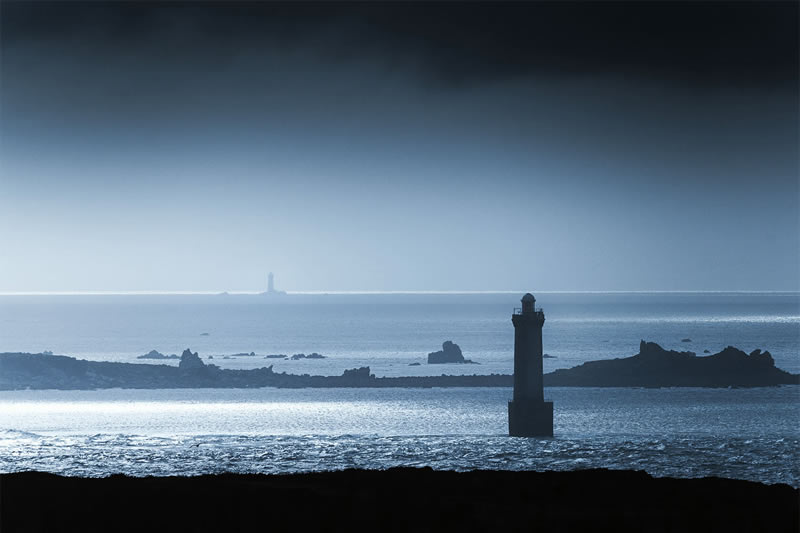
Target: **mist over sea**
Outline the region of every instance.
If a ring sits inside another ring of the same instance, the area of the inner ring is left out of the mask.
[[[751,389],[631,389],[547,388],[544,394],[555,403],[555,439],[507,438],[506,403],[512,394],[509,388],[447,389],[323,389],[27,391],[0,392],[0,471],[42,470],[72,475],[102,476],[120,472],[136,475],[195,474],[213,472],[291,472],[355,467],[374,468],[408,465],[460,470],[482,468],[556,470],[595,467],[641,469],[655,475],[693,477],[710,475],[800,485],[800,387],[787,386]],[[52,352],[86,359],[148,363],[135,357],[154,349],[169,355],[190,348],[221,368],[253,368],[270,365],[278,372],[334,375],[352,367],[369,366],[378,376],[511,373],[513,354],[511,314],[521,294],[494,294],[248,295],[140,295],[0,296],[0,352]],[[656,342],[668,349],[716,352],[730,344],[744,350],[770,350],[779,368],[800,372],[800,295],[796,293],[535,293],[548,318],[544,327],[545,372],[592,360],[635,355],[640,339]],[[426,365],[426,353],[439,349],[443,340],[453,340],[476,365]],[[264,359],[265,354],[295,354],[321,352],[327,359],[301,360]],[[253,357],[230,356],[241,352],[259,354]]]

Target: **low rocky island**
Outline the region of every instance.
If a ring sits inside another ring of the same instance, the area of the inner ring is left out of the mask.
[[[250,388],[263,387],[296,388],[311,387],[320,388],[343,387],[467,387],[471,386],[496,387],[512,386],[512,376],[497,374],[477,376],[434,376],[377,378],[368,367],[346,370],[340,376],[276,373],[271,366],[248,370],[222,369],[218,365],[204,363],[197,353],[187,349],[182,354],[178,366],[90,361],[59,355],[16,353],[0,353],[0,390],[39,389],[59,389],[70,390],[116,388],[152,389],[165,388]]]
[[[368,367],[346,370],[340,376],[277,373],[272,366],[249,370],[223,369],[215,365],[204,363],[197,353],[187,349],[182,354],[178,366],[90,361],[59,355],[16,353],[0,353],[0,390],[137,388],[146,389],[169,388],[245,388],[268,387],[291,388],[316,387],[323,388],[346,387],[511,387],[514,376],[504,374],[376,377]],[[587,387],[752,387],[800,384],[800,375],[786,372],[776,367],[769,352],[754,351],[749,354],[732,347],[710,356],[697,356],[692,352],[667,351],[654,343],[642,341],[639,354],[627,358],[592,361],[570,369],[561,369],[544,375],[544,385],[550,387],[576,386]]]
[[[660,345],[642,340],[638,354],[631,357],[608,360],[591,361],[570,369],[560,369],[544,376],[544,386],[623,387],[758,387],[800,383],[800,375],[787,372],[777,368],[769,351],[755,350],[749,354],[730,346],[716,354],[698,357],[694,352],[687,351],[681,352],[664,350]]]
[[[136,357],[139,359],[153,359],[157,360],[170,359],[179,359],[179,355],[175,354],[166,355],[161,353],[156,350],[152,350],[146,354],[141,355]],[[52,355],[52,351],[51,353],[47,355]]]
[[[291,360],[312,359],[325,359],[326,357],[318,353],[314,352],[312,353],[307,355],[303,353],[294,354],[291,358]]]

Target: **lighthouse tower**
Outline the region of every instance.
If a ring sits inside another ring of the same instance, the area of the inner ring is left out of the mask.
[[[273,293],[275,292],[274,285],[274,276],[272,272],[268,272],[268,285],[267,292],[269,293]]]
[[[524,437],[553,436],[553,402],[544,402],[543,385],[543,359],[542,330],[545,320],[543,310],[535,308],[535,297],[528,292],[522,299],[522,308],[514,311],[511,319],[515,329],[514,364],[514,383],[513,400],[508,403],[509,427],[509,435]]]

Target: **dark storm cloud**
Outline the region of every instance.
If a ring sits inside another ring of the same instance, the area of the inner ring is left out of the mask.
[[[148,49],[161,51],[161,62],[187,62],[198,66],[228,60],[234,54],[261,50],[275,52],[299,47],[325,61],[338,62],[366,58],[390,65],[411,66],[425,81],[448,85],[468,85],[533,75],[553,76],[600,75],[701,85],[796,87],[798,75],[798,4],[794,2],[764,3],[600,3],[438,3],[434,4],[400,3],[353,4],[349,3],[64,3],[3,3],[2,45],[11,47],[40,42],[60,42],[68,53],[72,47],[89,54],[119,53],[146,44]]]

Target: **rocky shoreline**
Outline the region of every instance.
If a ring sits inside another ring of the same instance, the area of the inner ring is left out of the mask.
[[[473,471],[469,472],[435,471],[429,468],[398,468],[383,471],[359,470],[281,475],[225,474],[192,477],[134,478],[118,475],[105,478],[80,478],[33,472],[0,475],[0,531],[249,531],[253,530],[408,531],[487,531],[530,530],[555,531],[723,531],[727,533],[758,531],[798,532],[798,505],[800,490],[787,486],[717,478],[686,479],[656,478],[639,471],[589,470],[550,472]]]
[[[367,367],[345,370],[340,376],[276,373],[271,366],[248,370],[223,369],[213,364],[207,364],[195,353],[185,349],[178,366],[88,361],[66,356],[48,354],[0,353],[0,390],[41,389],[76,390],[114,388],[154,389],[169,388],[246,388],[269,387],[290,388],[383,387],[509,387],[513,385],[513,376],[504,374],[377,377]],[[753,387],[800,384],[800,376],[776,368],[769,352],[754,351],[750,355],[731,346],[715,355],[697,356],[692,352],[667,351],[656,344],[642,341],[639,354],[626,358],[588,362],[574,368],[557,370],[544,376],[544,386],[617,387]]]

